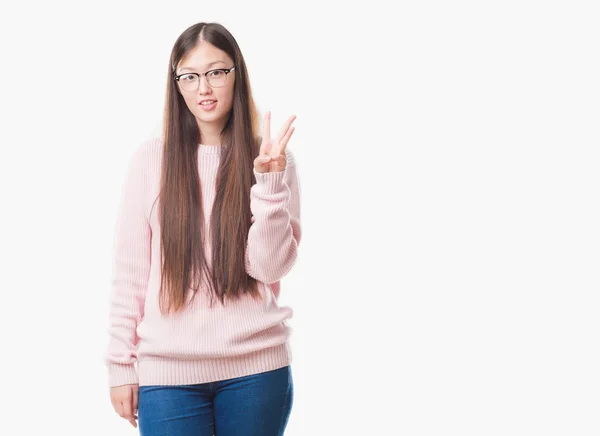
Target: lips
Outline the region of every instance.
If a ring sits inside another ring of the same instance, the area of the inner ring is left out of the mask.
[[[199,103],[199,109],[205,112],[209,112],[215,110],[217,104],[217,100],[206,99]]]

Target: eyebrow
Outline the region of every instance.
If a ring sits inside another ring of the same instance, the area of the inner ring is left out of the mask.
[[[220,63],[225,64],[225,62],[220,60],[216,60],[218,61],[214,61],[208,64],[206,68],[210,68],[213,65]],[[180,72],[184,70],[189,70],[193,71],[194,69],[195,68],[187,67],[183,67],[179,70]]]

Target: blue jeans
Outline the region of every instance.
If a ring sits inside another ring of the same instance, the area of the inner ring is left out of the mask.
[[[204,384],[167,386],[139,386],[138,423],[141,436],[282,436],[290,414],[293,401],[293,384],[291,368],[287,367],[258,374]]]

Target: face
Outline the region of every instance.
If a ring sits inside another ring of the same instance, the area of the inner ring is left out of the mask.
[[[236,69],[226,74],[226,80],[224,85],[220,87],[210,86],[205,75],[200,77],[196,89],[187,90],[183,88],[183,81],[193,79],[193,76],[183,76],[178,83],[178,88],[184,99],[188,108],[197,120],[201,131],[220,131],[226,123],[232,104]],[[175,75],[187,73],[204,73],[211,70],[225,68],[232,68],[235,64],[226,53],[207,42],[202,41],[183,58],[176,69]],[[217,83],[216,77],[226,73],[215,72],[211,74]],[[205,100],[210,100],[208,105],[201,104]]]

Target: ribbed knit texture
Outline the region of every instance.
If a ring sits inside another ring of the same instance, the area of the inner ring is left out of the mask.
[[[289,329],[285,321],[292,316],[292,309],[278,306],[280,281],[290,270],[295,262],[301,236],[299,187],[295,161],[291,152],[287,150],[287,166],[284,172],[255,173],[257,181],[251,188],[252,221],[245,253],[246,272],[258,280],[262,301],[248,296],[235,301],[227,300],[224,308],[219,302],[211,305],[204,285],[183,312],[164,316],[159,312],[158,297],[160,282],[160,230],[158,212],[162,146],[160,138],[143,143],[133,155],[130,162],[115,229],[113,278],[109,317],[109,340],[106,357],[110,386],[138,383],[142,385],[169,385],[202,383],[227,379],[277,369],[290,364]],[[215,194],[215,184],[221,151],[220,146],[200,144],[198,150],[198,164],[205,216],[209,218]],[[211,220],[207,218],[205,225],[207,229]],[[204,251],[210,257],[210,248]]]

